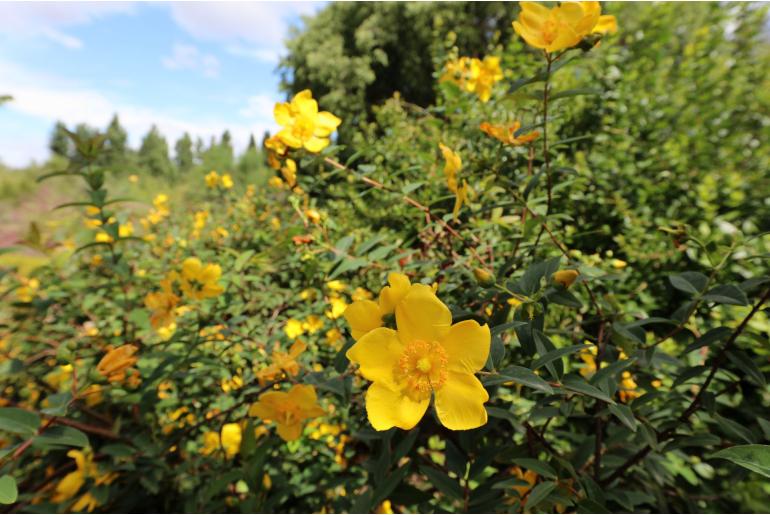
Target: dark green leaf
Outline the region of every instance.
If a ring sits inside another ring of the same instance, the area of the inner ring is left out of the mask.
[[[36,414],[32,412],[17,408],[0,408],[0,431],[6,431],[10,433],[17,434],[28,437],[35,434],[40,425],[40,417]]]
[[[719,458],[728,460],[738,465],[760,474],[766,477],[770,478],[770,446],[766,445],[741,445],[723,449],[711,455],[711,458]]]

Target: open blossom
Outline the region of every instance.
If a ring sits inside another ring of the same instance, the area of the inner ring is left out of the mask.
[[[209,264],[203,265],[199,259],[194,257],[190,257],[183,262],[180,276],[181,288],[185,295],[196,300],[201,300],[207,298],[215,297],[222,293],[225,289],[218,282],[221,276],[221,267],[216,264]]]
[[[508,126],[494,125],[487,122],[480,123],[480,129],[486,134],[494,138],[503,143],[514,146],[520,146],[531,142],[538,138],[540,134],[537,130],[529,133],[517,135],[515,134],[521,129],[521,123],[517,121]]]
[[[276,422],[278,435],[285,441],[292,441],[297,439],[301,436],[305,421],[323,415],[324,411],[318,404],[315,390],[312,385],[293,385],[289,392],[279,391],[271,391],[261,394],[257,402],[252,405],[249,410],[249,416],[258,417],[267,422]]]
[[[220,432],[210,431],[204,433],[204,444],[201,450],[201,454],[206,455],[210,455],[220,450],[220,448],[224,450],[225,454],[228,459],[234,457],[240,450],[242,439],[242,431],[241,426],[237,423],[229,423],[223,425]]]
[[[461,88],[472,93],[476,93],[482,102],[486,102],[490,99],[493,85],[504,78],[500,65],[500,57],[487,56],[482,60],[477,58],[463,57],[447,62],[440,80],[442,82],[448,81],[456,84]]]
[[[138,358],[134,355],[138,349],[135,345],[124,345],[111,350],[103,357],[97,365],[96,369],[98,373],[106,377],[109,382],[118,382],[125,379],[125,371],[136,363]]]
[[[291,148],[304,148],[311,152],[319,152],[330,144],[329,137],[341,123],[341,119],[326,111],[318,112],[318,105],[310,90],[306,89],[296,94],[290,102],[279,103],[275,104],[274,113],[275,121],[284,128],[276,134],[283,144]]]
[[[79,492],[89,478],[93,480],[96,486],[109,484],[117,478],[117,473],[100,473],[92,458],[90,450],[82,451],[73,449],[67,452],[67,456],[75,460],[76,469],[63,477],[56,486],[50,502],[59,503],[71,499]],[[75,512],[87,511],[91,512],[100,504],[88,491],[77,500],[70,509]]]
[[[271,358],[271,364],[254,374],[261,383],[272,380],[284,373],[289,376],[294,376],[298,374],[301,366],[296,361],[300,354],[306,350],[307,346],[302,340],[297,340],[291,346],[287,353],[281,350],[276,342]]]
[[[536,48],[543,49],[547,52],[555,52],[576,46],[584,37],[592,33],[611,33],[617,30],[615,16],[601,15],[601,3],[594,1],[585,2],[563,2],[556,7],[550,8],[534,2],[520,2],[521,10],[518,20],[513,22],[513,28],[528,44]]]
[[[489,399],[487,392],[474,374],[483,368],[488,357],[491,337],[488,326],[469,320],[452,325],[451,311],[437,298],[431,286],[419,284],[409,285],[397,274],[392,274],[393,279],[389,290],[381,292],[380,304],[375,313],[372,301],[360,301],[350,307],[345,317],[356,322],[350,324],[358,341],[347,352],[348,359],[359,366],[360,375],[373,382],[366,394],[367,416],[375,430],[386,430],[392,427],[411,429],[419,422],[434,396],[436,412],[442,424],[451,430],[462,430],[480,427],[487,422],[487,414],[483,404]],[[382,312],[391,308],[395,310],[396,330],[380,326]],[[380,319],[378,328],[376,319],[378,311]]]

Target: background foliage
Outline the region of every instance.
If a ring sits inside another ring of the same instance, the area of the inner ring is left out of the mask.
[[[617,16],[619,31],[596,47],[570,51],[552,77],[548,129],[553,197],[550,210],[542,138],[532,146],[505,147],[479,130],[480,122],[521,122],[529,130],[542,130],[543,57],[513,34],[509,24],[519,13],[512,3],[332,3],[291,38],[281,69],[287,94],[310,88],[321,107],[344,119],[334,145],[317,154],[297,151],[299,190],[290,188],[266,165],[261,143],[234,157],[228,132],[208,144],[185,137],[171,144],[152,129],[137,150],[129,148],[117,115],[103,133],[84,125],[52,131],[52,160],[41,168],[2,173],[3,239],[0,322],[0,499],[18,513],[92,508],[107,511],[447,511],[544,512],[664,511],[685,512],[770,511],[767,444],[770,437],[768,270],[770,251],[770,81],[766,7],[754,4],[604,4],[603,11]],[[415,430],[377,433],[365,418],[364,383],[343,356],[353,342],[339,308],[381,288],[392,270],[403,270],[416,282],[435,284],[457,321],[471,318],[491,325],[493,347],[482,379],[490,394],[488,425],[471,431],[449,432],[430,412]],[[294,382],[315,385],[325,415],[309,422],[300,440],[283,442],[270,424],[248,414],[250,405],[271,385],[259,373],[299,339],[308,346],[297,358],[299,373],[276,379],[281,389]],[[185,301],[173,331],[153,328],[144,298],[190,256],[221,265],[224,293],[211,299]],[[487,103],[439,78],[445,62],[458,56],[499,55],[505,76]],[[454,221],[454,194],[446,187],[439,141],[460,153],[473,194]],[[124,382],[109,382],[95,369],[110,347],[137,345],[139,358]],[[68,498],[57,497],[63,477],[83,469],[83,484]],[[555,271],[579,269],[579,279],[567,289],[553,282]],[[210,171],[231,175],[234,186],[206,186]],[[240,442],[215,438],[228,424],[238,424]],[[80,467],[68,452],[81,448],[96,468]],[[66,170],[38,186],[35,177]],[[50,213],[39,208],[80,201]]]

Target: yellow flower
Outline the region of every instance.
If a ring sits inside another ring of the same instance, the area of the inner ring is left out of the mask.
[[[268,149],[268,165],[275,170],[279,170],[281,167],[280,159],[286,155],[287,151],[286,145],[275,135],[265,140],[264,146]]]
[[[213,170],[205,176],[205,182],[208,188],[214,188],[218,186],[220,180],[220,176],[217,172]]]
[[[232,458],[239,452],[242,439],[242,433],[241,426],[236,423],[229,423],[222,426],[220,438],[221,444],[224,449],[227,458]]]
[[[301,300],[311,300],[315,299],[316,295],[316,290],[312,288],[308,288],[303,290],[302,290],[299,295]]]
[[[342,281],[338,280],[333,280],[326,283],[326,287],[331,290],[337,292],[344,291],[347,289],[347,285]]]
[[[284,128],[276,135],[286,146],[293,148],[304,148],[311,152],[319,152],[330,144],[329,137],[341,123],[340,119],[329,112],[323,111],[319,113],[317,101],[312,98],[311,90],[306,89],[296,94],[289,103],[276,103],[274,110],[274,117],[276,122]]]
[[[305,210],[305,215],[311,223],[316,224],[316,225],[320,223],[321,219],[321,214],[315,209],[309,209]]]
[[[521,128],[521,123],[516,121],[510,126],[493,125],[487,122],[480,123],[480,128],[483,132],[503,143],[514,146],[524,145],[533,141],[539,137],[539,131],[534,131],[529,133],[516,136],[516,132]]]
[[[543,49],[547,52],[555,52],[576,46],[582,38],[592,33],[600,33],[615,32],[617,28],[615,16],[601,16],[601,7],[599,2],[590,1],[586,2],[563,2],[559,5],[550,9],[540,4],[532,2],[520,2],[521,10],[518,20],[513,22],[513,28],[528,44],[536,48]]]
[[[129,182],[133,183],[137,183],[139,182],[139,178],[138,175],[134,174],[130,174],[128,178]]]
[[[318,404],[315,390],[313,386],[296,384],[288,392],[278,391],[272,391],[261,394],[257,402],[250,407],[249,416],[258,417],[266,421],[276,422],[278,435],[285,441],[292,441],[298,439],[301,435],[305,420],[323,415],[324,411]]]
[[[305,333],[305,329],[301,321],[293,318],[287,320],[284,327],[284,331],[288,338],[293,340]]]
[[[111,350],[103,357],[97,365],[96,369],[98,373],[106,377],[108,381],[113,382],[123,381],[125,378],[125,371],[136,363],[138,358],[134,355],[138,349],[136,346],[128,344]]]
[[[203,446],[200,452],[204,455],[210,455],[218,451],[220,447],[220,437],[219,433],[212,431],[206,431],[203,436]]]
[[[313,334],[323,328],[324,323],[322,319],[315,315],[309,315],[302,324],[303,329],[309,333],[309,334]]]
[[[296,178],[297,166],[295,160],[288,158],[280,169],[280,170],[285,180],[289,187],[294,187],[296,184]]]
[[[272,381],[282,373],[284,373],[289,376],[294,376],[299,373],[300,367],[296,360],[302,352],[306,351],[307,345],[301,340],[296,340],[289,349],[288,353],[281,351],[279,346],[276,342],[271,358],[272,363],[255,374],[261,384],[267,381]]]
[[[558,284],[559,284],[565,288],[569,288],[573,284],[577,278],[580,273],[576,270],[568,269],[570,270],[562,270],[558,271],[553,274],[553,281]]]
[[[109,234],[103,231],[99,231],[95,236],[95,240],[96,242],[105,243],[112,243],[114,240]]]
[[[336,296],[332,296],[328,299],[331,307],[325,311],[325,315],[329,318],[333,320],[338,318],[343,315],[348,306],[347,302],[343,298]]]
[[[128,237],[132,235],[133,235],[134,229],[133,225],[130,221],[125,224],[121,224],[119,227],[119,237],[124,238]]]
[[[175,322],[166,326],[157,328],[156,331],[161,341],[168,341],[172,337],[176,330],[177,326]]]
[[[452,313],[436,296],[432,288],[426,285],[416,284],[409,287],[408,294],[395,306],[396,330],[380,327],[367,332],[346,353],[350,361],[360,366],[359,370],[363,377],[373,382],[366,393],[366,404],[369,421],[376,430],[386,430],[395,426],[407,430],[412,428],[420,421],[428,407],[431,396],[435,396],[436,413],[441,423],[450,430],[465,430],[483,426],[488,421],[484,405],[490,397],[474,374],[483,368],[488,358],[491,338],[488,326],[469,320],[452,325]]]
[[[272,228],[276,231],[280,229],[281,225],[280,219],[276,217],[272,217],[270,221],[270,224]]]
[[[455,202],[453,210],[453,217],[456,222],[459,212],[463,204],[467,204],[468,198],[469,187],[467,181],[463,180],[462,186],[455,191],[456,195]]]
[[[160,281],[161,291],[148,293],[144,300],[146,307],[152,311],[150,320],[151,324],[154,329],[169,325],[175,321],[175,315],[176,309],[181,299],[173,293],[172,283],[177,277],[176,272],[170,272],[166,278]]]
[[[535,485],[538,479],[538,474],[531,470],[527,470],[525,473],[519,466],[514,466],[511,471],[516,478],[527,483],[527,485],[521,485],[513,486],[512,489],[515,490],[523,501],[529,492]]]
[[[58,482],[51,500],[54,503],[59,503],[73,498],[79,491],[84,484],[87,478],[93,478],[96,485],[110,484],[115,478],[115,473],[100,474],[95,463],[93,463],[90,450],[83,451],[75,450],[69,450],[67,456],[75,460],[76,466],[76,470],[67,474]],[[97,505],[96,501],[89,498],[90,494],[88,492],[72,506],[72,511],[82,511],[84,508],[91,512]]]
[[[445,160],[444,172],[446,179],[448,188],[453,192],[457,192],[457,175],[462,166],[462,160],[460,156],[451,149],[439,142],[439,147]]]
[[[343,338],[343,336],[339,329],[333,328],[326,332],[326,339],[327,343],[336,349],[341,345],[339,345]]]
[[[272,187],[278,189],[283,189],[284,187],[284,183],[279,177],[273,176],[268,180],[268,184]]]
[[[392,506],[390,500],[385,499],[375,510],[374,513],[379,514],[393,514]]]
[[[39,280],[35,278],[31,278],[19,277],[20,286],[16,290],[16,297],[21,302],[30,303],[35,296],[40,286]]]
[[[447,62],[443,73],[440,82],[450,81],[456,84],[461,88],[469,92],[475,92],[483,103],[490,99],[492,88],[495,83],[503,79],[503,75],[500,65],[500,57],[486,56],[483,61],[477,58],[463,57]]]
[[[225,289],[218,282],[221,276],[221,267],[216,264],[207,264],[204,266],[198,258],[190,257],[185,260],[182,265],[181,280],[181,288],[185,295],[196,300],[201,300],[207,298],[215,297],[222,293]]]
[[[223,174],[221,177],[221,184],[222,188],[226,189],[230,189],[233,187],[234,183],[230,174]]]

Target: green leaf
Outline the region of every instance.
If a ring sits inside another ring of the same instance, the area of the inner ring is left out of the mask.
[[[531,470],[543,477],[550,479],[557,479],[556,471],[548,464],[539,460],[528,458],[517,458],[511,461],[515,464],[525,469]]]
[[[356,270],[360,268],[369,264],[367,260],[363,258],[348,258],[343,260],[341,264],[337,266],[333,273],[329,277],[329,279],[333,279],[338,276],[346,272]]]
[[[423,465],[424,466],[420,466],[420,472],[426,476],[433,486],[446,496],[456,499],[462,499],[463,495],[462,490],[458,482],[441,471],[431,467]]]
[[[575,88],[554,93],[548,96],[550,100],[557,100],[563,98],[568,98],[577,96],[588,95],[599,95],[603,92],[601,90],[594,88]]]
[[[580,394],[589,396],[606,402],[609,404],[615,404],[615,401],[608,397],[605,393],[576,376],[566,376],[562,382],[562,386],[566,389]]]
[[[739,350],[735,349],[728,351],[727,355],[730,361],[734,364],[750,378],[754,383],[763,388],[766,386],[766,381],[764,375],[754,361],[744,352]]]
[[[669,281],[675,288],[690,294],[695,295],[703,291],[708,284],[708,277],[698,272],[685,272],[683,273],[669,276]]]
[[[496,335],[504,332],[508,330],[517,328],[518,327],[526,326],[528,322],[518,321],[514,321],[502,324],[501,324],[491,328],[491,334]]]
[[[242,271],[244,267],[253,256],[254,256],[255,252],[254,250],[247,250],[239,255],[234,264],[234,270],[238,272]]]
[[[17,434],[28,437],[36,433],[40,425],[40,417],[36,414],[32,412],[17,408],[0,408],[0,431],[6,431],[10,433]]]
[[[16,502],[18,495],[18,491],[15,479],[9,475],[3,475],[0,479],[0,504],[12,504]]]
[[[43,414],[54,416],[65,416],[67,408],[72,398],[72,394],[68,392],[49,395],[47,399],[48,407],[40,410]]]
[[[715,413],[713,416],[714,419],[723,431],[733,438],[743,440],[750,444],[753,444],[755,440],[753,433],[747,428],[741,424]]]
[[[614,415],[625,425],[633,432],[636,432],[638,423],[632,412],[631,408],[625,405],[619,404],[615,404],[613,405],[609,405],[609,411]]]
[[[409,470],[409,465],[405,464],[388,476],[374,492],[371,504],[376,506],[383,502],[403,480],[406,476]]]
[[[538,484],[532,489],[527,498],[526,504],[529,511],[534,507],[547,498],[549,494],[555,490],[557,485],[554,481],[546,481]]]
[[[748,305],[748,299],[744,291],[734,285],[720,285],[711,289],[703,296],[703,300],[722,304],[737,305],[741,306]]]
[[[531,364],[531,369],[535,370],[553,361],[562,357],[582,350],[591,346],[592,345],[580,344],[556,349],[547,353],[536,360]]]
[[[77,429],[67,426],[55,426],[47,429],[41,434],[35,437],[32,444],[38,447],[60,446],[82,448],[89,446],[89,440],[85,433]]]
[[[770,478],[770,445],[741,445],[723,449],[711,455],[710,458],[719,458],[728,460],[738,465],[760,474],[766,477]]]
[[[703,347],[706,346],[723,341],[733,332],[732,328],[719,326],[721,327],[712,328],[685,348],[684,354],[686,354]]]
[[[550,384],[525,367],[517,366],[513,365],[505,368],[497,375],[489,377],[482,382],[487,386],[491,386],[506,383],[512,381],[553,395],[554,392]]]

